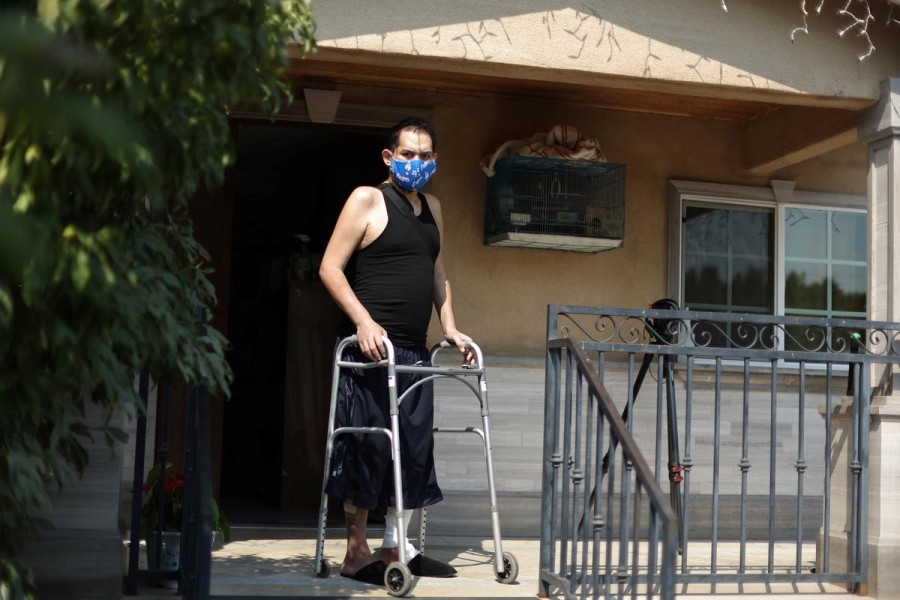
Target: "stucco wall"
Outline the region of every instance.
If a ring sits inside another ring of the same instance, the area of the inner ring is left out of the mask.
[[[642,307],[666,294],[667,245],[667,180],[680,179],[767,186],[767,178],[747,174],[739,165],[743,124],[491,99],[441,97],[432,106],[438,141],[439,169],[429,189],[442,200],[446,231],[445,258],[453,286],[455,308],[459,327],[479,341],[488,353],[542,355],[547,305],[553,303]],[[483,246],[484,206],[486,177],[477,164],[496,144],[547,130],[556,123],[579,126],[585,135],[598,138],[609,160],[627,164],[625,240],[621,248],[596,254]],[[815,160],[804,162],[777,174],[779,178],[797,178],[797,189],[865,194],[865,150],[863,144],[855,144]],[[439,339],[440,329],[434,318],[430,339]]]
[[[797,189],[821,192],[837,192],[865,196],[867,192],[866,187],[867,152],[865,144],[861,142],[856,142],[811,160],[805,161],[784,169],[773,174],[773,179],[782,179],[795,181]]]
[[[438,134],[439,171],[429,189],[444,201],[446,261],[454,288],[454,303],[460,328],[479,340],[488,352],[541,356],[548,303],[642,307],[667,293],[667,180],[676,179],[765,186],[770,178],[744,170],[745,123],[598,109],[566,103],[545,104],[500,98],[441,94],[424,84],[421,91],[345,85],[342,102],[430,109]],[[803,96],[876,98],[880,81],[900,72],[900,26],[870,25],[877,51],[862,63],[856,58],[867,49],[861,39],[835,35],[842,22],[829,4],[820,16],[809,16],[810,35],[791,41],[789,32],[803,21],[798,3],[762,0],[730,2],[728,14],[709,0],[682,0],[678,2],[588,0],[584,2],[490,1],[421,2],[414,7],[394,1],[378,2],[377,11],[359,1],[322,0],[315,6],[320,46],[364,51],[348,53],[341,60],[396,66],[398,70],[431,68],[429,58],[446,59],[441,67],[503,79],[512,64],[551,86],[560,81],[651,90],[641,82],[679,87],[679,82],[695,84],[700,96],[739,98],[770,94],[768,100],[799,104]],[[505,140],[524,138],[557,124],[577,125],[585,135],[598,138],[610,161],[628,164],[625,239],[622,248],[596,254],[483,246],[485,176],[477,165],[486,153]],[[866,194],[866,153],[859,142],[771,174],[771,178],[795,180],[797,190]],[[438,319],[433,320],[431,339],[440,338]]]
[[[624,86],[655,80],[729,86],[749,92],[768,90],[825,96],[877,98],[879,81],[896,74],[900,65],[900,26],[887,24],[888,5],[877,0],[870,2],[876,18],[868,27],[876,51],[862,63],[857,57],[867,52],[869,46],[853,32],[840,39],[836,33],[850,22],[835,13],[841,3],[829,1],[821,14],[808,17],[810,35],[799,33],[791,41],[791,31],[804,23],[799,2],[777,2],[770,0],[729,1],[727,14],[715,0],[681,0],[677,2],[588,0],[575,3],[556,0],[455,0],[451,2],[422,1],[413,5],[396,1],[370,2],[366,0],[320,0],[314,5],[320,46],[394,54],[465,59],[470,67],[503,77],[502,64],[549,69],[546,78],[578,77],[588,73],[638,78]]]

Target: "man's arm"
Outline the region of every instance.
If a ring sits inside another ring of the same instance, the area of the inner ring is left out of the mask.
[[[352,254],[361,244],[369,228],[379,197],[376,189],[361,187],[353,191],[343,207],[323,256],[319,272],[320,278],[332,297],[357,328],[359,346],[364,355],[373,360],[380,360],[387,355],[382,336],[386,336],[386,331],[374,321],[368,312],[355,295],[345,275],[344,270]]]
[[[473,351],[464,342],[471,341],[470,337],[457,329],[452,304],[452,295],[450,282],[447,276],[443,260],[444,235],[440,203],[434,195],[426,194],[426,198],[438,229],[441,242],[441,249],[435,262],[434,271],[433,297],[434,305],[438,313],[445,339],[455,344],[463,356],[465,361],[469,363],[473,362],[475,358]]]

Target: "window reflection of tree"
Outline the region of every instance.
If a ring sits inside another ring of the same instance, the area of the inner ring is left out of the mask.
[[[851,282],[843,281],[833,272],[834,262],[840,258],[836,254],[835,246],[841,235],[853,236],[852,225],[850,231],[843,233],[837,220],[848,216],[848,212],[816,210],[815,211],[827,214],[827,219],[832,231],[824,256],[816,257],[831,265],[824,276],[815,281],[807,281],[808,273],[796,270],[789,270],[785,278],[785,287],[786,311],[790,312],[794,309],[821,311],[826,316],[832,316],[833,311],[865,313],[866,289],[860,289]],[[788,228],[793,228],[803,221],[811,218],[803,209],[788,207],[785,211],[785,223]],[[806,233],[825,235],[827,231]],[[854,239],[847,239],[846,242],[852,243]],[[799,258],[802,262],[802,257],[790,257],[786,258]],[[852,289],[845,289],[848,284]]]
[[[808,215],[806,215],[802,209],[797,209],[789,207],[786,210],[785,223],[790,227],[794,226],[801,222],[810,218]]]
[[[773,240],[771,227],[773,216],[772,212],[699,207],[691,206],[687,210],[686,252],[691,264],[685,271],[685,305],[702,305],[701,310],[741,311],[767,313],[774,309],[774,287],[772,261]]]
[[[807,282],[805,273],[791,271],[786,278],[785,284],[786,296],[791,299],[791,304],[785,308],[789,313],[791,308],[801,309],[821,304],[822,298],[826,297],[828,290],[828,277],[814,282]],[[836,306],[842,307],[842,311],[863,313],[866,309],[866,290],[845,290],[839,281],[832,278],[831,286],[832,290],[832,306],[826,308],[830,312]]]

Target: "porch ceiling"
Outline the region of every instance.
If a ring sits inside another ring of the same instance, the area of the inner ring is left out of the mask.
[[[290,62],[288,74],[298,87],[343,88],[342,101],[354,101],[354,91],[401,90],[404,94],[386,93],[387,97],[407,105],[431,106],[436,94],[444,94],[581,105],[603,109],[746,123],[745,168],[763,175],[856,141],[857,113],[873,103],[869,98],[823,97],[759,89],[630,78],[575,71],[543,69],[470,60],[463,61],[429,57],[414,57],[321,47],[316,53],[303,58],[297,52]]]
[[[373,87],[399,89],[405,92],[432,93],[501,98],[539,102],[574,104],[604,109],[640,112],[676,116],[734,121],[746,121],[776,109],[781,105],[775,103],[681,95],[676,93],[618,88],[589,82],[596,77],[585,73],[585,83],[578,84],[561,81],[524,79],[507,77],[502,78],[474,73],[452,73],[414,68],[399,70],[393,67],[368,65],[363,69],[354,64],[330,63],[307,60],[293,67],[291,75],[305,85],[310,83],[363,85]]]

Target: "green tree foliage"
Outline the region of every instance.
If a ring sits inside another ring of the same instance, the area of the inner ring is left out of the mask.
[[[221,185],[224,168],[234,159],[226,109],[237,102],[254,102],[273,112],[290,93],[282,75],[287,62],[286,45],[292,41],[304,52],[314,49],[314,26],[308,0],[41,0],[18,12],[0,11],[0,598],[30,597],[33,593],[27,569],[14,558],[25,536],[35,531],[57,488],[76,479],[87,463],[83,440],[102,435],[111,445],[126,435],[109,425],[109,418],[135,399],[134,375],[147,368],[157,379],[172,374],[227,393],[231,375],[224,357],[225,339],[209,325],[215,297],[204,264],[207,254],[196,241],[186,207],[196,190]],[[100,427],[83,422],[87,402],[98,404],[106,418]]]

